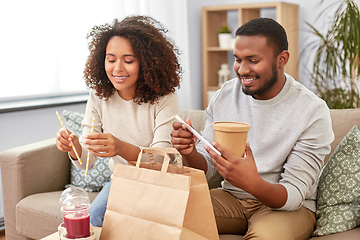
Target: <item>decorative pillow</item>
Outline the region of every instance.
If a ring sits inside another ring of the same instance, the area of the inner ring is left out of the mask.
[[[356,125],[355,125],[342,140],[336,148],[320,174],[318,183],[317,206],[316,216],[317,218],[316,229],[313,234],[315,236],[321,236],[346,231],[354,228],[360,225],[360,132]]]
[[[96,192],[100,191],[105,184],[111,180],[111,172],[108,165],[110,158],[105,158],[99,157],[95,164],[93,168],[88,171],[87,177],[85,177],[85,170],[78,169],[77,167],[72,164],[71,169],[70,184],[65,187],[73,186],[77,186],[82,188],[90,192]],[[74,112],[72,111],[64,110],[63,115],[67,125],[70,131],[80,137],[82,133],[82,122],[84,117],[83,113]]]

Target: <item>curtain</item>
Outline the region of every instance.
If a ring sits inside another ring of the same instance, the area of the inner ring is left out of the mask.
[[[123,0],[120,7],[120,16],[125,16],[134,14],[147,15],[152,17],[159,21],[169,30],[169,34],[181,51],[181,65],[184,71],[183,77],[180,84],[180,89],[177,90],[177,94],[179,99],[180,108],[184,110],[187,109],[192,109],[192,100],[190,88],[191,88],[190,73],[188,31],[187,0],[133,0],[129,1]]]

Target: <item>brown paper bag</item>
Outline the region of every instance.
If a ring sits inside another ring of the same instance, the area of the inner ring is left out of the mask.
[[[196,169],[182,166],[180,155],[176,149],[172,148],[148,148],[141,151],[135,166],[129,165],[116,164],[112,180],[107,209],[105,215],[102,229],[100,239],[105,240],[123,239],[128,240],[144,240],[148,239],[165,240],[190,240],[219,239],[207,183],[204,172]],[[162,164],[154,162],[153,153],[164,155],[164,160]],[[169,164],[170,159],[168,154],[175,154],[178,166]],[[141,162],[142,154],[146,152],[149,156],[150,162]]]

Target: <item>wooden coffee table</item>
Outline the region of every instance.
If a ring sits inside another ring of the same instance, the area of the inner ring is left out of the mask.
[[[46,237],[41,239],[42,240],[59,240],[59,233],[57,232],[54,233]],[[97,234],[97,236],[96,240],[99,240],[100,235],[101,231],[102,228],[98,227],[93,227],[95,234]]]

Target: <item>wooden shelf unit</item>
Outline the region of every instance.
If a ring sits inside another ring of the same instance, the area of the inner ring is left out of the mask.
[[[208,102],[207,95],[209,90],[218,90],[218,77],[217,72],[220,68],[221,63],[228,62],[227,57],[228,51],[232,51],[234,49],[223,49],[218,47],[218,32],[222,25],[228,25],[227,14],[228,11],[238,11],[238,27],[250,20],[256,18],[260,17],[260,10],[263,8],[273,8],[276,12],[276,20],[286,29],[289,45],[290,58],[285,68],[285,72],[289,73],[296,79],[298,79],[298,25],[298,5],[282,2],[268,2],[266,3],[232,5],[214,6],[203,7],[202,12],[202,71],[203,93],[203,108],[207,108]],[[231,70],[232,68],[233,62],[229,63]]]

